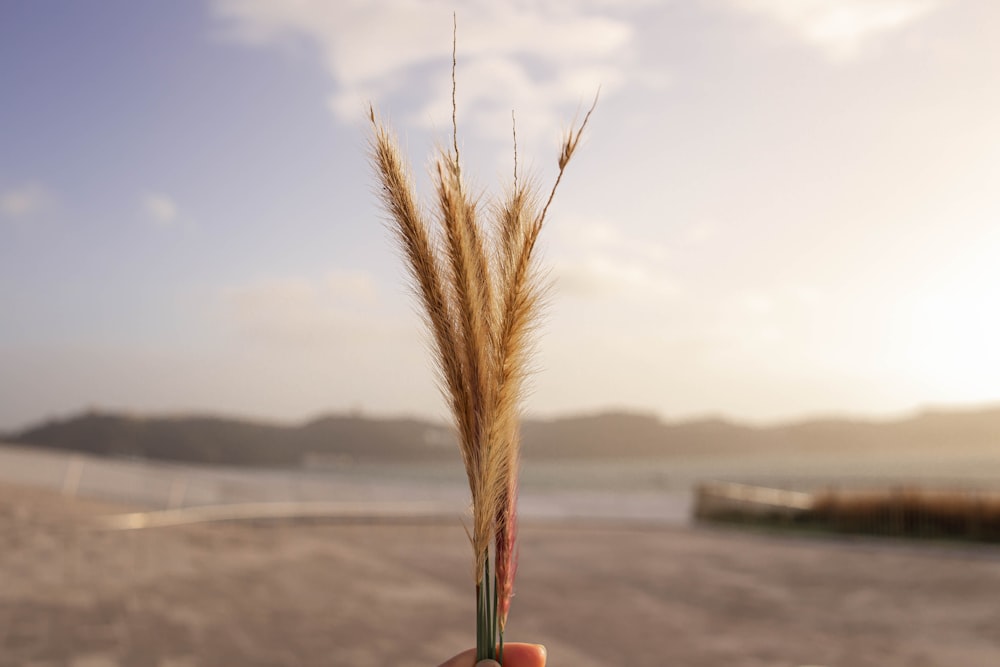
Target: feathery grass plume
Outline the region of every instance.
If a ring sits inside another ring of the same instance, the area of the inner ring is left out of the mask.
[[[457,136],[456,73],[456,42],[453,34],[452,67],[452,148],[440,152],[433,175],[437,209],[433,219],[440,228],[439,238],[433,235],[418,204],[411,178],[397,148],[396,140],[369,107],[372,126],[371,161],[381,186],[379,195],[402,253],[432,339],[441,389],[452,411],[471,494],[473,519],[469,538],[473,546],[477,605],[477,660],[494,659],[502,662],[504,633],[510,607],[517,556],[516,503],[520,455],[520,412],[531,347],[531,337],[538,320],[544,291],[533,252],[551,202],[597,101],[577,129],[569,131],[562,144],[557,178],[543,207],[533,186],[519,178],[514,126],[514,182],[501,201],[486,208],[492,230],[483,230],[478,203],[463,184]]]

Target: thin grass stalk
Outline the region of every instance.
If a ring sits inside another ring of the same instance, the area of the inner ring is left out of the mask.
[[[511,306],[522,289],[537,290],[536,276],[528,273],[529,283],[519,283],[520,254],[517,249],[522,248],[533,203],[533,196],[529,188],[519,181],[516,120],[512,111],[513,166],[513,182],[502,205],[494,209],[497,243],[499,247],[494,257],[496,263],[499,298],[497,325],[494,331],[495,417],[493,438],[507,438],[507,483],[503,489],[497,512],[495,545],[498,598],[497,620],[502,654],[503,639],[512,596],[517,562],[516,543],[517,497],[520,439],[518,419],[526,357],[526,350],[512,334],[516,327],[510,320]],[[527,316],[536,314],[530,307]]]
[[[477,661],[492,658],[489,652],[490,640],[490,633],[492,626],[488,605],[489,593],[489,566],[488,562],[484,562],[479,572],[479,581],[477,585],[477,605],[479,612],[477,623]]]
[[[416,202],[411,179],[398,152],[395,139],[376,118],[374,109],[370,107],[370,119],[373,128],[372,159],[381,182],[379,194],[385,208],[395,223],[392,227],[395,237],[407,260],[407,266],[415,291],[423,306],[424,318],[432,334],[440,375],[460,431],[468,435],[470,428],[469,412],[463,389],[466,373],[462,363],[462,355],[453,324],[452,307],[443,284],[440,262],[434,249],[427,226]]]
[[[470,415],[469,438],[462,444],[473,452],[474,469],[468,471],[473,503],[473,548],[479,559],[488,558],[489,545],[493,537],[492,519],[505,472],[496,463],[497,454],[491,434],[494,383],[493,322],[496,305],[493,292],[490,259],[476,217],[476,205],[463,187],[457,128],[457,56],[457,17],[453,17],[452,84],[452,152],[440,155],[437,167],[437,190],[440,216],[446,239],[446,254],[451,272],[451,283],[467,370],[465,391],[469,397]]]
[[[517,498],[517,474],[509,476],[508,489],[501,502],[501,510],[499,516],[495,547],[496,559],[495,567],[498,596],[497,621],[500,647],[502,651],[504,633],[513,593],[513,584],[517,567],[517,514],[516,510]]]
[[[492,606],[492,619],[491,628],[492,634],[490,646],[494,648],[493,653],[495,659],[498,655],[498,651],[502,645],[502,637],[499,632],[498,615],[498,595],[497,586],[496,567],[494,567]]]
[[[438,197],[440,223],[444,233],[444,263],[447,269],[456,341],[456,354],[460,357],[463,374],[461,389],[465,423],[460,440],[467,459],[466,469],[474,502],[481,502],[484,493],[481,487],[483,462],[482,449],[476,445],[480,439],[482,403],[480,388],[483,365],[481,357],[482,344],[480,340],[483,325],[479,315],[483,306],[478,297],[481,293],[475,288],[478,278],[472,256],[473,252],[468,235],[467,211],[457,180],[457,165],[453,171],[450,167],[439,164]],[[474,537],[483,532],[480,526],[474,525]],[[480,544],[482,537],[475,537],[474,542]]]
[[[496,595],[496,585],[490,586],[491,570],[488,560],[480,572],[480,580],[477,585],[477,662],[481,660],[497,660],[497,640],[496,609],[497,602]]]

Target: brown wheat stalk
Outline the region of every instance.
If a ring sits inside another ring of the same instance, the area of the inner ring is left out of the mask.
[[[562,144],[557,177],[543,207],[534,189],[518,177],[515,129],[514,183],[500,203],[487,208],[493,233],[486,233],[481,226],[479,208],[463,182],[458,148],[455,94],[455,44],[453,40],[452,65],[452,97],[453,147],[438,156],[434,181],[437,209],[434,219],[441,231],[437,244],[419,207],[411,178],[397,148],[396,140],[369,108],[372,127],[371,160],[381,187],[379,195],[404,258],[432,338],[442,392],[452,410],[472,498],[472,540],[477,598],[477,659],[502,659],[503,636],[510,606],[516,562],[516,503],[520,442],[520,412],[531,347],[531,335],[539,319],[543,290],[534,252],[548,209],[595,106],[591,106],[579,128],[569,131]]]

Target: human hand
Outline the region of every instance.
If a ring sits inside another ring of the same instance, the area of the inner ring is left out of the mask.
[[[503,667],[545,667],[547,654],[544,646],[537,644],[513,643],[505,643],[503,648],[504,660]],[[475,663],[476,649],[470,649],[459,654],[443,663],[438,667],[498,667],[496,661],[486,660]]]

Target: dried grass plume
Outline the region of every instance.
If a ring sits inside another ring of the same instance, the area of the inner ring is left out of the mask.
[[[390,227],[403,256],[431,338],[441,388],[453,416],[472,498],[472,541],[477,598],[477,659],[502,659],[503,634],[511,600],[516,562],[516,503],[520,440],[520,415],[532,336],[540,314],[543,291],[534,251],[549,208],[595,106],[590,107],[581,124],[564,138],[558,160],[558,175],[543,204],[538,192],[518,174],[515,126],[513,181],[499,200],[481,209],[463,182],[457,138],[456,71],[455,45],[452,41],[452,148],[441,150],[432,173],[436,208],[433,215],[424,214],[418,203],[413,183],[394,136],[370,107],[369,116],[372,128],[370,158],[380,186],[379,195],[390,222]]]

